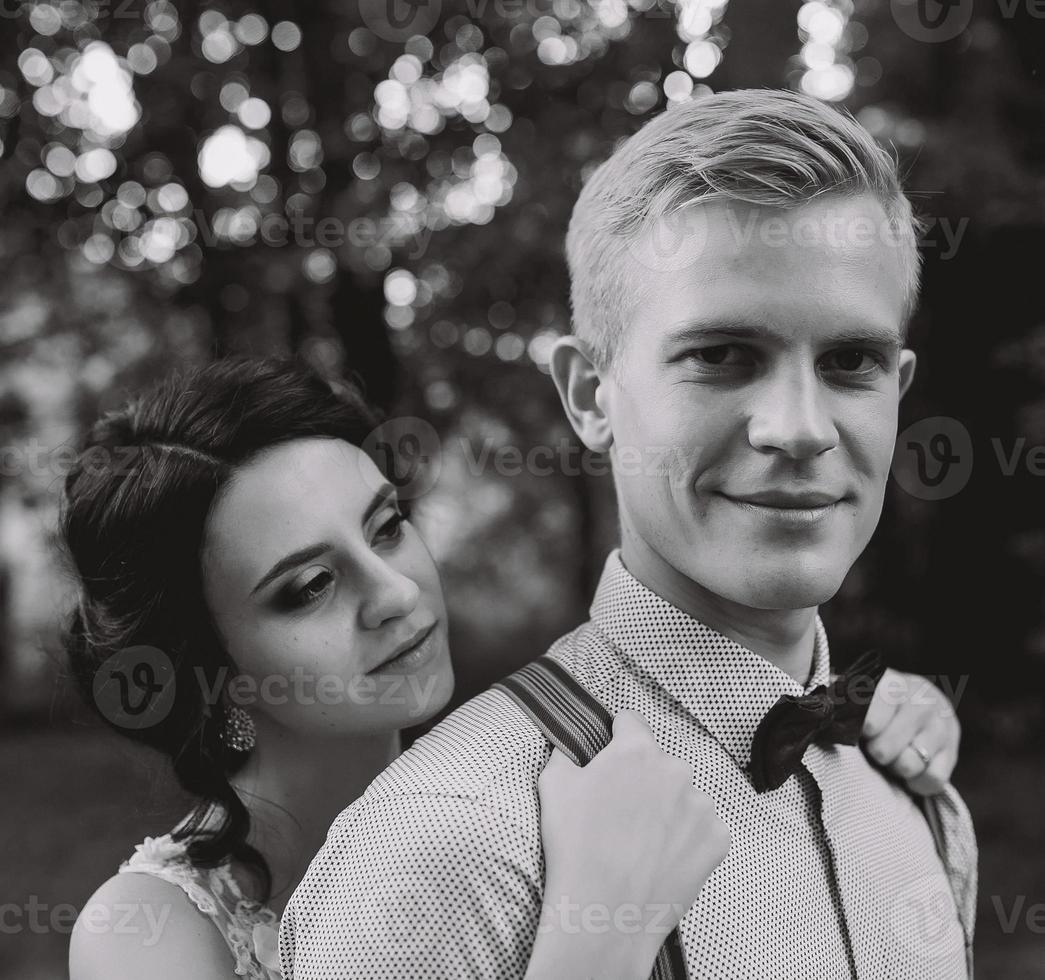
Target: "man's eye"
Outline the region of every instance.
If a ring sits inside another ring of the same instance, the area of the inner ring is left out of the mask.
[[[727,344],[695,349],[689,352],[689,357],[701,364],[718,367],[723,366],[736,366],[750,363],[750,358],[742,348],[733,344]]]
[[[869,375],[875,373],[881,366],[880,362],[870,352],[858,349],[845,349],[832,352],[825,357],[825,364],[829,370],[834,370],[855,375]]]

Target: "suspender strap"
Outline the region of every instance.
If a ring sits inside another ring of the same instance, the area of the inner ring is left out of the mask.
[[[547,739],[580,766],[586,765],[612,739],[612,717],[605,707],[560,664],[546,655],[526,665],[493,686],[510,696],[530,718]],[[677,927],[671,933],[658,953],[650,980],[685,980],[687,975]]]
[[[969,925],[966,921],[966,916],[959,887],[949,861],[944,826],[938,810],[935,797],[916,797],[915,800],[924,815],[931,832],[939,858],[947,874],[965,939],[965,949],[968,980],[973,980],[974,970],[974,952]]]
[[[920,806],[930,829],[939,856],[946,867],[947,853],[943,828],[938,814],[931,798],[921,797],[915,800]]]
[[[540,657],[493,686],[501,688],[511,695],[549,740],[580,766],[586,765],[612,739],[612,717],[605,707],[589,692],[558,662]]]

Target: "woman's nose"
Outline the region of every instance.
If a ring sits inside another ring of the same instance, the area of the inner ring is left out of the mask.
[[[367,571],[364,584],[364,598],[360,606],[360,616],[363,627],[367,629],[377,629],[390,620],[408,616],[416,607],[420,594],[420,588],[414,581],[378,558]]]

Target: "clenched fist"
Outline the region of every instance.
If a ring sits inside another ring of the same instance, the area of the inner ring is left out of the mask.
[[[692,766],[662,751],[641,714],[628,710],[614,716],[612,741],[585,766],[580,768],[556,748],[538,780],[546,871],[541,932],[563,939],[573,936],[574,950],[588,957],[583,965],[560,950],[557,966],[563,970],[569,962],[583,971],[575,975],[647,977],[660,946],[697,898],[705,882],[729,852],[730,832],[717,815],[712,799],[694,787]],[[532,961],[529,976],[541,975]]]

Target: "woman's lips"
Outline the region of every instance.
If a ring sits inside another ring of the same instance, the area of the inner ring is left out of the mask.
[[[418,631],[412,638],[388,659],[366,673],[371,674],[388,670],[396,672],[411,671],[416,669],[428,660],[435,648],[435,636],[437,623],[433,623],[428,627]]]

